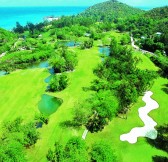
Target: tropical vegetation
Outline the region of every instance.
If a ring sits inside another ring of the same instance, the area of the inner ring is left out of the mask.
[[[0,71],[6,71],[5,76],[0,76],[0,114],[2,115],[0,121],[0,161],[33,161],[72,162],[77,161],[85,162],[89,161],[93,162],[138,161],[166,161],[168,148],[167,143],[167,115],[168,75],[168,61],[167,57],[168,51],[168,17],[168,7],[163,7],[145,11],[131,7],[115,0],[111,0],[106,2],[95,5],[89,8],[85,11],[75,16],[63,16],[58,20],[49,22],[45,21],[38,24],[33,24],[29,22],[23,27],[18,21],[13,31],[0,30]],[[141,99],[145,91],[152,90],[154,94],[153,98],[159,103],[160,107],[158,110],[152,111],[150,115],[156,120],[158,124],[157,128],[158,136],[156,140],[143,139],[139,139],[136,145],[132,145],[120,141],[119,136],[125,132],[136,126],[142,126],[143,124],[138,118],[138,108],[143,105]],[[40,98],[44,93],[62,99],[63,103],[53,114],[49,116],[39,112],[38,105]],[[47,67],[43,68],[32,68],[32,66],[44,61],[48,63]],[[109,49],[109,54],[99,52],[100,48],[105,48]],[[84,130],[88,131],[87,139],[83,139],[82,134]],[[131,37],[136,44],[132,47]],[[146,156],[140,154],[139,152],[145,152]],[[45,81],[48,76],[50,81]],[[135,45],[139,47],[135,49]]]

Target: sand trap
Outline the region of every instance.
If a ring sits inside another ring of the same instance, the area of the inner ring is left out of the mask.
[[[148,113],[152,110],[157,109],[159,106],[157,102],[152,99],[151,100],[151,95],[154,94],[150,91],[147,91],[142,99],[146,104],[144,107],[139,108],[138,113],[139,111],[139,116],[144,123],[144,127],[136,127],[132,129],[129,133],[121,135],[120,138],[121,141],[127,141],[132,144],[137,142],[137,138],[140,137],[147,137],[151,139],[156,139],[157,137],[157,132],[155,128],[154,128],[157,124],[152,118],[148,116]]]

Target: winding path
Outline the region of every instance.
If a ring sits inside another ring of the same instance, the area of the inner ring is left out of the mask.
[[[156,56],[157,55],[149,51],[144,50],[140,48],[136,45],[135,46],[135,42],[132,35],[131,38],[131,44],[133,48],[140,51],[145,54],[145,53],[149,53],[148,54]]]
[[[141,49],[137,46],[135,44],[133,37],[131,35],[131,44],[134,49],[138,50]]]
[[[142,127],[136,127],[132,129],[129,133],[121,135],[120,138],[121,141],[127,141],[132,144],[137,142],[137,138],[140,137],[147,137],[151,139],[156,139],[157,137],[157,132],[155,128],[154,128],[157,124],[152,118],[148,116],[148,113],[152,110],[157,109],[159,106],[157,102],[155,100],[151,99],[151,97],[153,93],[150,91],[147,91],[142,99],[146,104],[144,107],[139,108],[138,113],[139,111],[139,116],[144,123],[144,126]]]
[[[1,54],[0,53],[0,58],[5,56],[6,54],[6,52],[5,52]]]

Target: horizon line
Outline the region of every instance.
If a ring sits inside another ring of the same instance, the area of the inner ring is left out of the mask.
[[[0,8],[3,7],[90,7],[90,4],[89,6],[85,6],[84,4],[84,6],[78,5],[74,6],[76,5],[72,6],[68,5],[67,6],[59,5],[61,6],[54,5],[52,6],[0,6]]]
[[[68,6],[60,5],[47,6],[43,5],[45,6],[36,6],[38,5],[32,6],[26,6],[20,5],[22,6],[0,6],[0,8],[3,7],[89,7],[94,5],[73,5],[75,6],[71,5],[66,5]],[[134,8],[135,7],[164,7],[168,6],[168,5],[158,6],[152,6],[138,5],[133,5]],[[128,5],[131,6],[132,6],[132,5]]]

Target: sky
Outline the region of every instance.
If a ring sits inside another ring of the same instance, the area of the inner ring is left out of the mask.
[[[94,4],[106,1],[107,0],[0,0],[0,7],[7,6],[90,6]],[[168,0],[117,0],[119,1],[127,4],[133,6],[148,6],[157,7],[164,6],[168,5]]]

